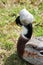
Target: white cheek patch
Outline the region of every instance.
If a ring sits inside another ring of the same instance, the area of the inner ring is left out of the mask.
[[[21,34],[25,35],[26,33],[27,35],[28,31],[26,27],[22,26],[23,29]]]
[[[23,38],[27,39],[27,37],[25,36],[28,32],[27,28],[23,26],[22,25],[22,29],[23,29],[21,33],[21,34],[23,37]]]

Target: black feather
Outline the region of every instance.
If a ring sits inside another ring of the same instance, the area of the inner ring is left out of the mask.
[[[16,21],[16,24],[22,26],[22,23],[20,21],[20,16],[18,16],[15,21]]]
[[[31,22],[30,24],[29,24],[24,27],[26,27],[28,31],[26,35],[25,36],[30,39],[32,35],[33,29]]]

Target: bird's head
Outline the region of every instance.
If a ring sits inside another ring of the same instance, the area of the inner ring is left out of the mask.
[[[17,20],[15,20],[17,25],[22,25],[20,26],[24,25],[27,25],[33,22],[34,20],[34,18],[32,14],[25,9],[22,9],[19,14],[19,16],[15,19]]]

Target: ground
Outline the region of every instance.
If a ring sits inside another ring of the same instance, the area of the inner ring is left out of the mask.
[[[37,2],[35,5],[34,2],[28,2],[24,3],[26,2],[22,3],[24,2],[20,3],[22,2],[18,3],[13,4],[15,3],[12,4],[14,5],[8,4],[10,3],[4,4],[3,2],[7,3],[6,2],[6,0],[0,0],[0,65],[30,65],[28,63],[20,59],[17,54],[17,41],[19,36],[22,29],[22,28],[18,26],[15,24],[15,21],[16,17],[20,14],[18,14],[21,9],[25,8],[34,15],[35,19],[35,23],[33,25],[33,37],[38,36],[43,36],[43,1],[37,5]]]

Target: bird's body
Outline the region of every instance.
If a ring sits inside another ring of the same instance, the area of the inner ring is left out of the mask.
[[[22,30],[21,34],[18,40],[18,42],[17,42],[17,52],[19,57],[21,57],[23,59],[29,62],[30,63],[35,65],[43,65],[43,44],[42,44],[43,42],[42,43],[40,41],[34,38],[34,39],[31,39],[32,36],[32,32],[33,32],[32,22],[34,21],[34,18],[33,15],[28,12],[26,9],[24,9],[20,11],[20,16],[19,16],[16,18],[16,23],[17,25],[19,24],[20,26],[22,26],[23,30]],[[34,40],[36,40],[34,41]],[[35,42],[36,41],[36,42]],[[28,44],[27,44],[28,43]]]
[[[40,41],[38,37],[38,39],[36,38],[31,38],[31,40],[29,39],[24,38],[21,34],[18,40],[17,47],[17,52],[19,57],[30,63],[34,65],[43,65],[43,39],[41,43],[41,39]]]
[[[23,56],[22,58],[28,62],[34,65],[43,65],[43,39],[42,41],[43,38],[41,38],[35,37],[37,38],[32,38],[26,43]],[[40,39],[40,40],[39,41],[39,39]]]

